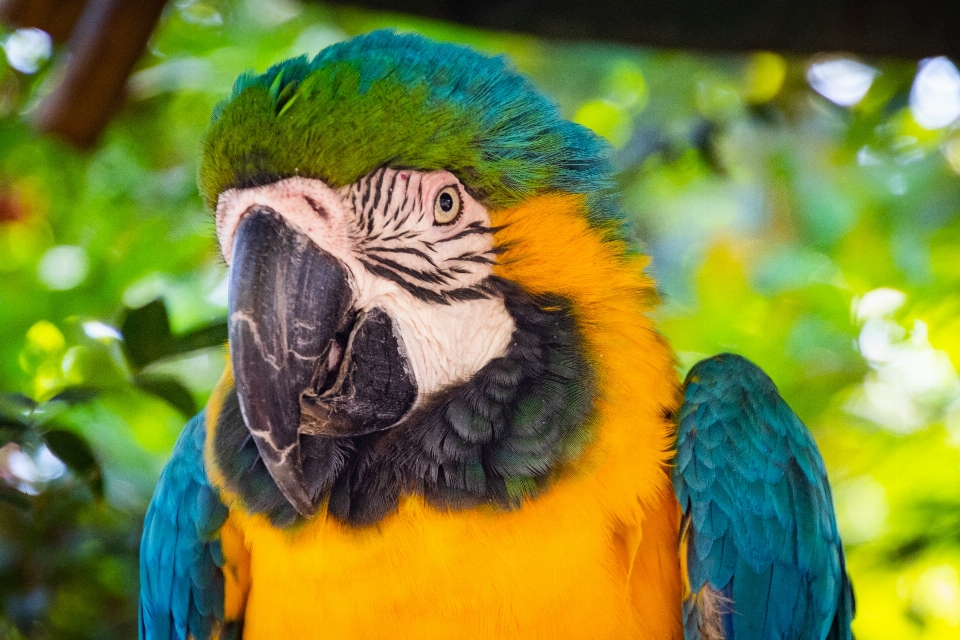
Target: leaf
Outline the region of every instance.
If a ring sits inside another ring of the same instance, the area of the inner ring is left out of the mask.
[[[74,386],[65,389],[48,400],[47,402],[63,402],[71,406],[84,403],[94,399],[100,394],[96,388],[88,386]]]
[[[48,448],[72,471],[78,476],[87,481],[95,495],[99,498],[103,496],[102,473],[92,449],[85,439],[73,432],[65,429],[54,428],[44,432],[43,439]]]
[[[23,432],[31,426],[29,422],[20,418],[11,416],[0,416],[0,429],[13,430],[11,431]]]
[[[226,321],[223,321],[200,328],[188,333],[181,337],[177,338],[174,347],[175,353],[185,353],[196,350],[207,348],[223,346],[227,342],[228,336],[228,325]]]
[[[32,400],[21,394],[6,394],[0,397],[0,447],[16,439],[32,427],[30,413],[36,405]]]
[[[142,307],[128,310],[121,327],[125,346],[130,361],[136,369],[141,369],[149,364],[168,357],[206,348],[221,346],[228,340],[228,326],[226,321],[220,321],[179,336],[171,333],[168,314],[164,301],[158,298]]]
[[[38,403],[31,398],[21,393],[8,393],[6,394],[0,395],[0,404],[12,406],[18,411],[26,412],[30,411],[36,407]]]
[[[179,382],[175,378],[168,376],[140,375],[135,377],[134,383],[137,387],[146,392],[163,399],[187,417],[192,417],[197,411],[197,406],[191,393]]]
[[[30,508],[31,504],[29,496],[3,482],[0,482],[0,502],[5,502],[18,508],[26,510]]]
[[[12,441],[16,441],[29,427],[29,425],[15,418],[11,418],[0,416],[0,446],[3,446]]]
[[[132,364],[138,369],[170,355],[174,352],[174,339],[170,331],[169,316],[164,301],[158,298],[143,306],[133,309],[128,309],[121,326],[126,351]]]

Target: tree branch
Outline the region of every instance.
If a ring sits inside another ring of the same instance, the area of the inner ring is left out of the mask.
[[[61,80],[53,92],[44,99],[38,108],[36,123],[42,131],[52,133],[81,148],[90,147],[95,143],[122,99],[127,79],[137,61],[143,53],[165,5],[165,0],[90,0],[75,27],[68,44],[71,53]]]
[[[55,43],[59,44],[66,41],[73,29],[86,3],[86,0],[0,0],[0,22],[17,26],[23,28],[34,28],[41,29],[49,34]]]

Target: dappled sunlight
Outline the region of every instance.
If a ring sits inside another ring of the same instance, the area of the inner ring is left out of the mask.
[[[838,524],[843,533],[845,543],[855,545],[875,540],[884,534],[888,527],[889,507],[885,487],[870,476],[859,476],[834,485],[833,491]]]
[[[122,340],[123,336],[116,328],[99,321],[89,321],[82,324],[84,332],[88,337],[99,340]]]
[[[861,392],[852,396],[847,409],[855,415],[868,419],[898,433],[909,433],[930,423],[944,421],[945,409],[960,398],[960,380],[947,352],[932,347],[929,341],[926,322],[916,318],[909,332],[890,317],[907,301],[904,293],[892,289],[880,288],[853,300],[853,314],[862,324],[858,340],[859,351],[871,367],[864,381]]]
[[[65,290],[72,289],[80,284],[86,279],[89,269],[89,261],[85,250],[80,246],[61,245],[52,248],[45,252],[38,263],[38,279],[51,290]]]
[[[5,461],[4,468],[10,475],[13,482],[23,491],[32,495],[37,495],[45,483],[55,480],[66,474],[67,468],[45,445],[41,445],[32,455],[24,451],[15,444],[9,443],[0,450],[0,459]]]
[[[17,29],[5,38],[2,44],[9,65],[14,69],[26,74],[31,74],[37,72],[43,64],[51,57],[53,50],[52,40],[48,34],[40,29],[31,28]]]
[[[921,61],[910,94],[910,106],[912,114],[917,123],[927,129],[938,129],[949,125],[960,117],[960,72],[950,60],[944,57],[938,57]]]
[[[869,90],[874,79],[878,74],[877,70],[867,65],[855,60],[847,58],[834,58],[813,62],[807,72],[807,78],[813,88],[819,93],[832,102],[840,106],[847,107],[853,106],[862,100]]]
[[[944,421],[945,409],[960,398],[960,380],[947,352],[932,347],[927,336],[927,324],[915,318],[909,331],[892,319],[893,314],[906,302],[906,295],[893,289],[881,288],[869,292],[853,300],[853,314],[862,325],[857,342],[860,353],[871,367],[860,390],[850,400],[846,408],[853,414],[880,424],[897,433],[910,433],[931,423]]]
[[[947,626],[956,628],[960,626],[960,574],[955,566],[949,565],[938,565],[930,568],[921,573],[910,588],[912,605],[917,610],[941,621]]]

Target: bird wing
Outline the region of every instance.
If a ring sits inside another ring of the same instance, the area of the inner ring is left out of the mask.
[[[853,592],[846,570],[825,467],[811,434],[781,397],[771,379],[746,358],[725,354],[699,362],[687,376],[684,402],[679,413],[677,452],[673,475],[675,491],[682,510],[681,554],[690,588],[683,609],[686,639],[740,640],[781,639],[849,640],[854,608]]]
[[[206,477],[203,459],[205,428],[204,413],[200,413],[188,423],[176,444],[171,458],[161,476],[146,516],[140,552],[141,585],[139,619],[141,640],[185,640],[189,637],[199,640],[206,640],[216,634],[223,638],[230,635],[230,629],[223,628],[224,602],[223,556],[217,533],[227,518],[227,510]]]

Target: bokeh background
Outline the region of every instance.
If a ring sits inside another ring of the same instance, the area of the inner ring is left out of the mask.
[[[95,148],[85,153],[36,132],[29,121],[57,81],[58,52],[44,33],[28,29],[0,31],[0,296],[0,638],[132,638],[136,636],[137,552],[143,514],[160,470],[188,416],[204,404],[224,365],[225,269],[196,186],[198,144],[211,111],[238,75],[382,26],[410,30],[506,56],[559,104],[564,114],[605,136],[613,145],[633,240],[650,253],[663,298],[656,319],[677,352],[681,375],[699,358],[724,351],[738,352],[761,364],[813,432],[827,462],[859,609],[854,628],[859,640],[960,638],[960,133],[960,73],[948,58],[905,61],[834,56],[710,55],[593,43],[563,43],[406,17],[283,0],[258,1],[180,0],[169,4],[127,87],[126,99]]]

